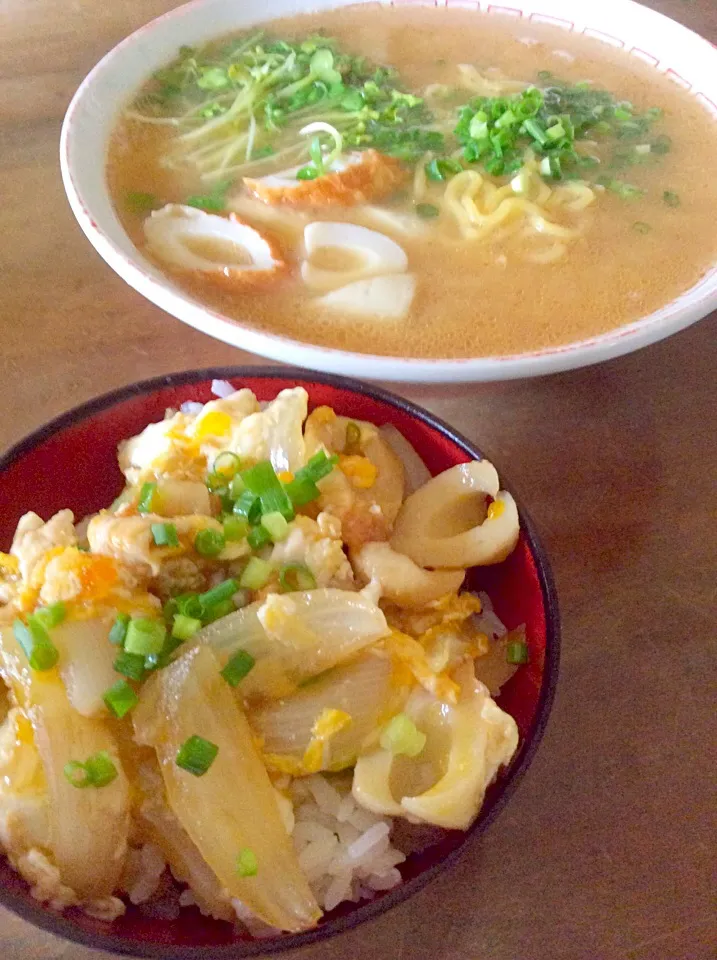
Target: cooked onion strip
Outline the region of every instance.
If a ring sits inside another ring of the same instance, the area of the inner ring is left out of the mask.
[[[237,898],[265,922],[286,931],[298,931],[314,926],[321,914],[300,867],[280,815],[274,791],[256,746],[248,723],[219,671],[219,662],[207,646],[193,648],[172,665],[156,674],[144,687],[141,702],[134,713],[135,733],[139,742],[155,748],[171,809],[231,897]],[[177,751],[190,737],[199,735],[219,748],[215,758],[205,775],[195,776],[177,766]],[[255,876],[242,876],[236,867],[239,855],[248,848],[259,865]]]

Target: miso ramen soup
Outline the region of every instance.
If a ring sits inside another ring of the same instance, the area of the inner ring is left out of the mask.
[[[614,329],[658,309],[697,282],[717,259],[716,123],[689,93],[624,51],[550,26],[497,15],[422,7],[387,8],[371,4],[285,19],[196,49],[182,48],[176,60],[151,78],[125,111],[111,141],[107,174],[118,213],[130,236],[177,284],[214,309],[262,330],[325,346],[388,356],[446,358],[509,354],[573,342]]]

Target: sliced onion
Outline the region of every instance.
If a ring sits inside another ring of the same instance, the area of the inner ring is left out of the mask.
[[[63,883],[74,891],[81,901],[95,900],[111,895],[118,885],[126,854],[129,823],[129,795],[128,784],[120,763],[114,738],[103,722],[81,716],[70,704],[59,676],[53,671],[41,673],[28,669],[27,660],[8,625],[0,628],[0,671],[31,721],[35,742],[43,765],[49,796],[50,853]],[[70,761],[83,761],[101,751],[106,751],[111,757],[119,775],[103,788],[79,789],[68,782],[63,771]]]

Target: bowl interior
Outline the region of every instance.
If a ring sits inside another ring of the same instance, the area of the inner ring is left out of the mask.
[[[170,61],[182,44],[190,45],[281,16],[372,0],[249,0],[195,0],[147,24],[112,50],[83,81],[68,111],[62,133],[60,154],[63,179],[71,206],[88,238],[108,264],[140,293],[172,315],[214,337],[251,352],[308,368],[389,381],[433,382],[495,380],[543,374],[605,360],[660,340],[706,315],[717,306],[717,266],[684,294],[645,318],[593,338],[556,347],[513,355],[444,360],[428,360],[373,356],[320,347],[254,329],[215,312],[179,288],[133,246],[113,210],[104,175],[108,139],[120,110],[151,72]],[[487,0],[395,0],[399,3],[427,3],[438,6],[461,6],[488,14],[552,24],[568,32],[584,33],[648,63],[691,92],[709,114],[717,118],[717,51],[710,43],[670,19],[629,0],[606,0],[576,4],[571,0],[516,0],[500,5]]]
[[[472,571],[471,587],[488,591],[498,614],[510,629],[525,622],[531,659],[506,686],[498,702],[518,721],[522,744],[508,771],[489,789],[481,816],[469,833],[444,832],[425,849],[411,856],[401,868],[404,884],[366,904],[342,906],[325,917],[316,932],[255,942],[235,932],[228,924],[205,919],[193,908],[185,909],[176,921],[146,915],[132,906],[124,917],[109,925],[72,910],[61,917],[33,902],[25,885],[3,859],[0,863],[0,901],[33,921],[60,934],[100,947],[147,955],[180,956],[186,951],[197,957],[199,948],[206,948],[214,958],[222,946],[233,956],[270,952],[335,933],[391,906],[420,886],[456,853],[470,834],[482,830],[495,815],[532,756],[549,711],[557,671],[558,643],[557,604],[545,558],[524,515],[518,547],[503,565]],[[434,473],[479,456],[479,452],[441,422],[398,398],[357,384],[348,387],[329,377],[316,379],[279,373],[259,376],[231,369],[174,375],[123,389],[68,413],[14,448],[0,462],[0,487],[5,508],[0,515],[0,549],[7,550],[18,518],[29,508],[46,518],[63,507],[70,507],[78,519],[109,504],[124,485],[116,461],[117,444],[187,400],[210,400],[212,376],[231,379],[235,386],[250,387],[260,400],[272,399],[281,388],[302,384],[309,393],[311,408],[327,403],[341,413],[380,424],[392,423],[408,438]]]

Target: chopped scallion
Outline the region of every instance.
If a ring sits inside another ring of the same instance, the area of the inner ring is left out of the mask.
[[[138,702],[138,696],[126,680],[119,680],[104,693],[103,698],[106,705],[113,715],[121,720]]]
[[[45,607],[41,607],[35,610],[33,617],[43,625],[48,630],[54,628],[64,621],[67,615],[66,605],[63,602],[59,601]]]
[[[59,652],[53,643],[47,631],[40,621],[29,615],[26,625],[21,619],[16,619],[13,624],[14,636],[26,655],[30,666],[34,671],[43,672],[55,667],[59,659]]]
[[[663,193],[663,201],[670,207],[675,208],[679,206],[681,202],[678,194],[674,192],[666,189]]]
[[[440,212],[440,208],[432,204],[424,203],[418,203],[415,208],[417,215],[425,219],[431,219],[439,216]]]
[[[525,664],[529,662],[529,654],[527,644],[523,641],[515,641],[508,644],[506,652],[506,659],[509,664]]]
[[[227,478],[234,477],[241,468],[241,461],[238,455],[230,451],[223,451],[218,454],[213,463],[212,468],[212,473],[216,475],[221,475]]]
[[[425,734],[417,728],[413,720],[404,712],[393,717],[382,730],[379,741],[382,748],[396,755],[405,755],[409,757],[415,757],[419,755],[425,746],[427,738]]]
[[[176,765],[197,777],[206,774],[218,754],[218,746],[211,742],[197,735],[193,735],[182,744],[176,756]]]
[[[255,665],[255,660],[246,650],[239,650],[228,662],[221,672],[221,675],[230,686],[236,687],[242,679],[246,677]]]
[[[176,526],[172,523],[155,523],[151,525],[151,531],[154,542],[156,546],[161,546],[178,547],[179,541]]]
[[[234,515],[243,519],[250,523],[256,523],[260,518],[262,510],[260,498],[254,493],[249,490],[244,490],[236,501],[233,508]]]
[[[216,557],[221,553],[225,546],[225,539],[223,533],[209,528],[205,528],[197,533],[194,540],[194,546],[196,550],[201,556],[208,557]]]
[[[128,625],[124,643],[124,648],[126,652],[140,655],[145,657],[152,654],[158,654],[162,649],[166,636],[166,626],[162,621],[145,618],[133,618]]]
[[[70,761],[63,766],[63,774],[68,783],[77,788],[85,788],[91,786],[90,774],[84,763],[77,761]]]
[[[261,525],[267,532],[274,544],[285,540],[289,532],[289,525],[285,517],[278,511],[264,514],[261,519]]]
[[[231,515],[224,516],[222,524],[224,536],[227,542],[237,542],[244,539],[249,531],[249,524],[243,517]]]
[[[145,482],[140,489],[139,500],[138,499],[137,509],[140,514],[145,514],[155,512],[156,504],[157,484],[154,482]]]
[[[240,585],[238,580],[231,578],[220,583],[211,589],[199,595],[198,600],[202,611],[206,614],[219,604],[231,599],[238,589]]]
[[[317,582],[313,574],[306,564],[298,562],[291,562],[283,565],[280,569],[279,574],[280,588],[282,593],[315,589],[317,586]]]
[[[145,669],[145,657],[139,654],[122,651],[118,656],[113,665],[113,669],[118,673],[134,681],[140,681],[144,675]]]
[[[109,634],[109,640],[112,645],[123,646],[127,630],[131,618],[127,613],[119,612],[113,624]]]
[[[294,511],[290,498],[277,476],[272,465],[269,461],[263,461],[242,472],[241,476],[247,490],[260,499],[262,515],[278,511],[288,520],[293,519]]]
[[[237,858],[237,872],[240,877],[251,877],[257,875],[258,871],[258,863],[255,853],[249,848],[243,848],[240,852]]]
[[[85,762],[84,766],[89,778],[91,787],[100,788],[106,786],[115,780],[119,774],[113,761],[107,751],[100,751],[88,758]]]
[[[247,541],[250,547],[257,551],[271,542],[271,536],[268,530],[264,527],[260,525],[253,528],[247,536]]]
[[[199,619],[188,617],[182,614],[177,614],[174,616],[171,633],[172,637],[181,641],[186,641],[192,638],[198,631],[201,627],[203,622]]]
[[[254,590],[258,590],[265,586],[271,577],[274,571],[272,564],[257,557],[251,557],[240,578],[239,585],[242,589]]]

